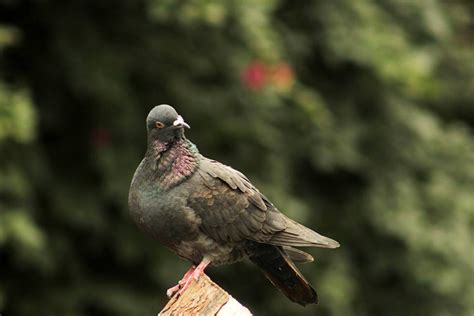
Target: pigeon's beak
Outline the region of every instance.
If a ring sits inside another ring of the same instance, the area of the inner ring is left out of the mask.
[[[173,126],[178,127],[185,127],[189,129],[191,127],[183,120],[182,116],[178,115],[177,119],[173,122]]]

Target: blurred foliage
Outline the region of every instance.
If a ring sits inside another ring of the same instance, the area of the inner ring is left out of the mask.
[[[188,134],[204,154],[242,170],[288,215],[341,242],[342,247],[336,251],[312,250],[318,260],[300,268],[320,293],[320,306],[300,307],[288,301],[271,286],[254,266],[245,263],[208,270],[215,280],[258,315],[314,314],[327,315],[472,315],[474,311],[474,133],[474,9],[470,0],[374,1],[224,1],[120,0],[108,5],[99,1],[0,1],[0,311],[7,315],[154,315],[166,301],[164,289],[176,283],[188,265],[139,232],[129,218],[127,206],[128,184],[146,146],[144,119],[152,105],[172,103],[193,127]]]

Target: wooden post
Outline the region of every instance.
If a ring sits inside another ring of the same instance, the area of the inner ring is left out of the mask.
[[[191,284],[181,296],[174,295],[158,315],[158,316],[205,315],[229,316],[234,315],[250,316],[252,315],[248,309],[243,306],[225,291],[212,281],[207,275],[203,274],[197,281],[193,280]]]

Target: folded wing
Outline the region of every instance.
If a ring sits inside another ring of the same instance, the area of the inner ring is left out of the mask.
[[[275,208],[271,202],[252,185],[245,175],[230,167],[203,157],[200,163],[196,179],[199,183],[189,197],[188,204],[202,219],[201,228],[207,235],[218,241],[227,242],[249,240],[280,246],[295,247],[315,247],[334,248],[338,247],[339,243],[318,233],[290,219]]]

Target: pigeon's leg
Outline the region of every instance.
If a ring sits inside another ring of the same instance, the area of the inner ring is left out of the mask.
[[[178,282],[179,283],[166,291],[167,295],[170,299],[176,292],[178,292],[183,285],[186,284],[191,277],[196,268],[196,266],[192,265],[184,275],[182,279]]]
[[[196,267],[192,273],[192,277],[197,281],[199,278],[201,274],[203,274],[205,269],[211,262],[208,258],[204,257],[200,264]]]
[[[204,272],[204,270],[211,262],[210,260],[204,257],[199,265],[193,269],[193,271],[189,273],[189,270],[186,276],[186,280],[184,277],[180,282],[180,284],[178,284],[179,287],[178,296],[182,294],[189,286],[192,283],[193,279],[197,281],[199,278]],[[182,284],[181,283],[181,281],[185,281]]]

